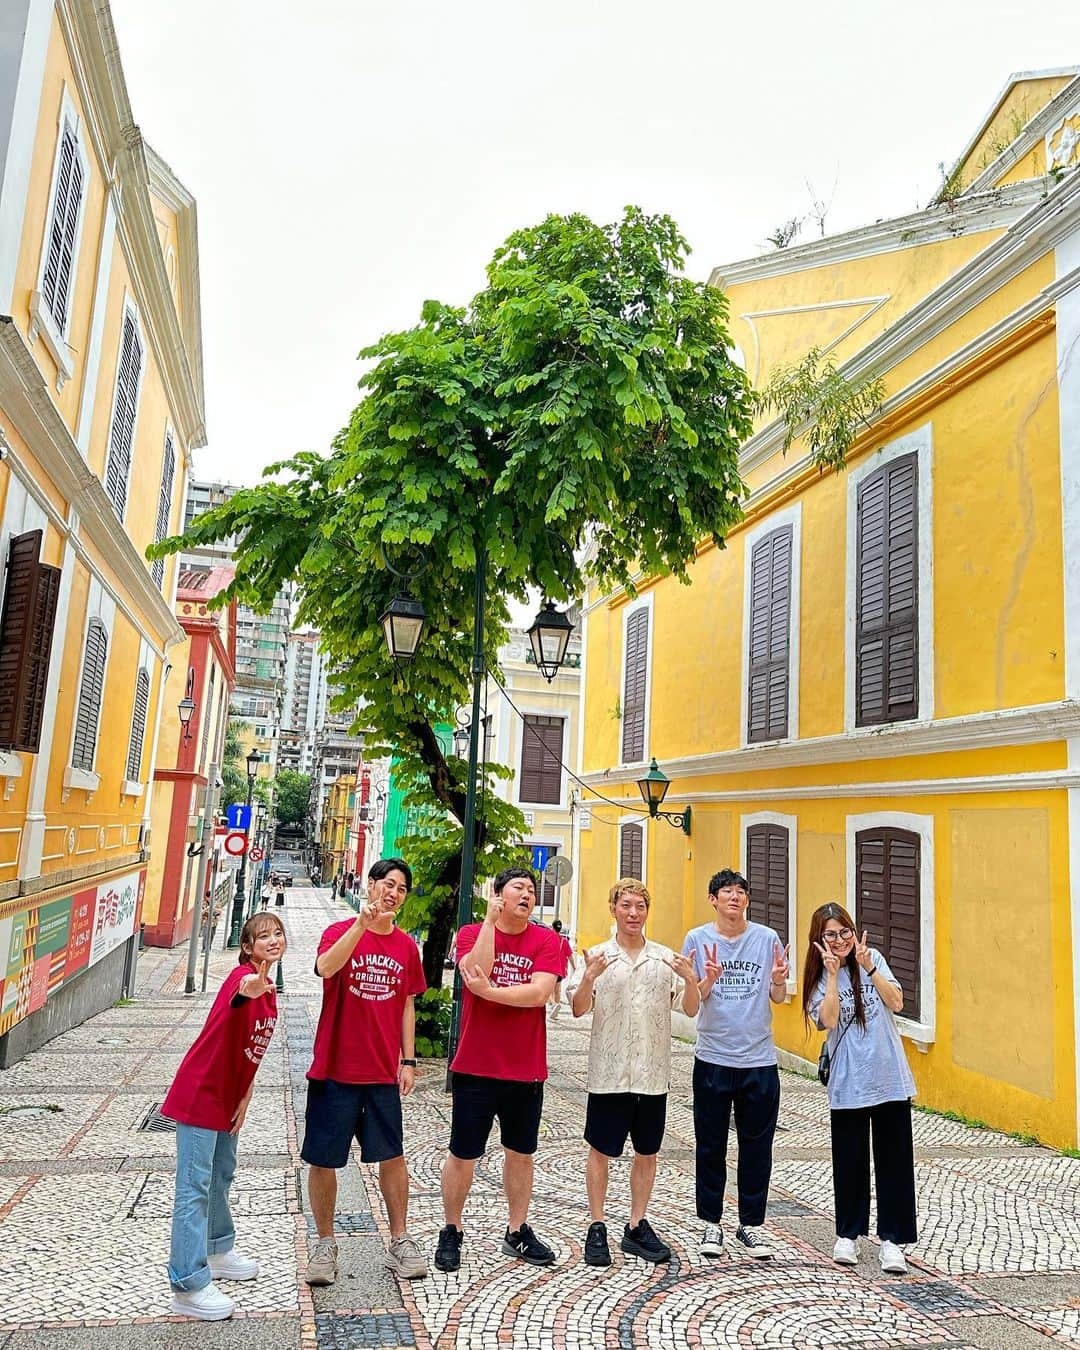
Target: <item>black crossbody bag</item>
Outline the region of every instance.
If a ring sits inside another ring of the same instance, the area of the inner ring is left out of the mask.
[[[827,1087],[830,1077],[831,1069],[831,1055],[829,1047],[827,1034],[819,1057],[817,1074],[819,1081]],[[855,1019],[854,1015],[844,1026],[833,1048],[838,1048],[843,1038]]]

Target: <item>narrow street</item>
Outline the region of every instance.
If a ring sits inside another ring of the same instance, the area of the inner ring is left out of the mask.
[[[128,1347],[389,1347],[584,1350],[588,1347],[875,1346],[1031,1347],[1080,1341],[1080,1162],[927,1114],[915,1115],[921,1240],[910,1254],[910,1278],[883,1277],[868,1243],[859,1268],[842,1270],[828,1258],[833,1240],[826,1100],[820,1085],[786,1073],[768,1225],[779,1249],[776,1261],[756,1263],[730,1255],[711,1263],[697,1255],[692,1120],[688,1091],[693,1049],[678,1046],[667,1136],[651,1218],[676,1253],[670,1265],[653,1268],[616,1251],[609,1271],[587,1268],[580,1257],[587,1224],[582,1139],[587,1030],[564,1009],[551,1037],[550,1068],[532,1222],[560,1257],[551,1270],[522,1266],[499,1253],[504,1214],[495,1152],[481,1165],[467,1212],[462,1270],[400,1288],[380,1264],[385,1230],[373,1171],[354,1161],[341,1175],[338,1222],[342,1269],[336,1285],[313,1293],[297,1277],[310,1234],[299,1154],[308,1066],[320,995],[312,957],[322,927],[347,911],[324,891],[292,888],[284,911],[290,940],[278,1031],[258,1075],[233,1193],[239,1246],[263,1261],[263,1275],[249,1284],[225,1285],[239,1309],[230,1323],[196,1324],[169,1317],[165,1265],[172,1198],[172,1135],[142,1128],[204,1018],[210,996],[234,954],[214,951],[208,996],[183,997],[184,952],[147,950],[140,959],[138,997],[69,1031],[0,1077],[0,1350],[83,1350],[111,1327],[110,1345]],[[440,1223],[439,1170],[450,1127],[441,1067],[434,1067],[405,1109],[407,1151],[413,1175],[410,1229],[431,1254]],[[628,1194],[626,1164],[613,1168],[609,1225],[619,1231]]]

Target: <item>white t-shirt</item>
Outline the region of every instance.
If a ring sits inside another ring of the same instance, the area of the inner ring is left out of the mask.
[[[892,1013],[882,1001],[868,972],[859,966],[865,1021],[863,1028],[855,1021],[854,993],[846,966],[841,966],[837,980],[840,1008],[840,1021],[827,1037],[830,1050],[830,1074],[827,1089],[831,1110],[863,1109],[891,1101],[907,1100],[915,1095],[915,1085]],[[822,1029],[818,1016],[826,992],[826,978],[823,974],[807,1006],[811,1019]],[[871,956],[881,975],[895,986],[899,984],[881,953],[871,948]]]
[[[688,932],[681,951],[693,960],[699,980],[705,976],[705,948],[716,947],[716,956],[724,971],[707,998],[702,1000],[698,1020],[697,1057],[709,1063],[727,1067],[751,1068],[777,1065],[777,1055],[773,1039],[769,984],[777,946],[783,947],[775,930],[752,922],[738,938],[726,939],[711,922]]]

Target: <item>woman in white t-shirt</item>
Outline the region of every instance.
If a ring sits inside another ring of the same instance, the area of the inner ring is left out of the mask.
[[[917,1240],[916,1211],[910,1098],[916,1090],[893,1016],[903,1007],[903,992],[881,953],[867,946],[865,931],[859,939],[853,919],[842,906],[831,902],[817,909],[811,919],[802,987],[804,1018],[826,1032],[830,1056],[828,1086],[837,1239],[832,1258],[840,1264],[853,1265],[858,1262],[858,1238],[869,1233],[870,1203],[870,1144],[872,1132],[881,1268],[888,1273],[907,1273],[902,1245]]]

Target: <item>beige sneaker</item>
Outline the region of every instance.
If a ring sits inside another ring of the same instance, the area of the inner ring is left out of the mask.
[[[304,1278],[306,1283],[312,1286],[326,1286],[335,1282],[337,1274],[338,1245],[333,1237],[320,1237],[316,1239]]]
[[[385,1255],[384,1262],[387,1268],[400,1277],[409,1280],[423,1278],[428,1275],[428,1266],[416,1241],[406,1232],[391,1243]]]

